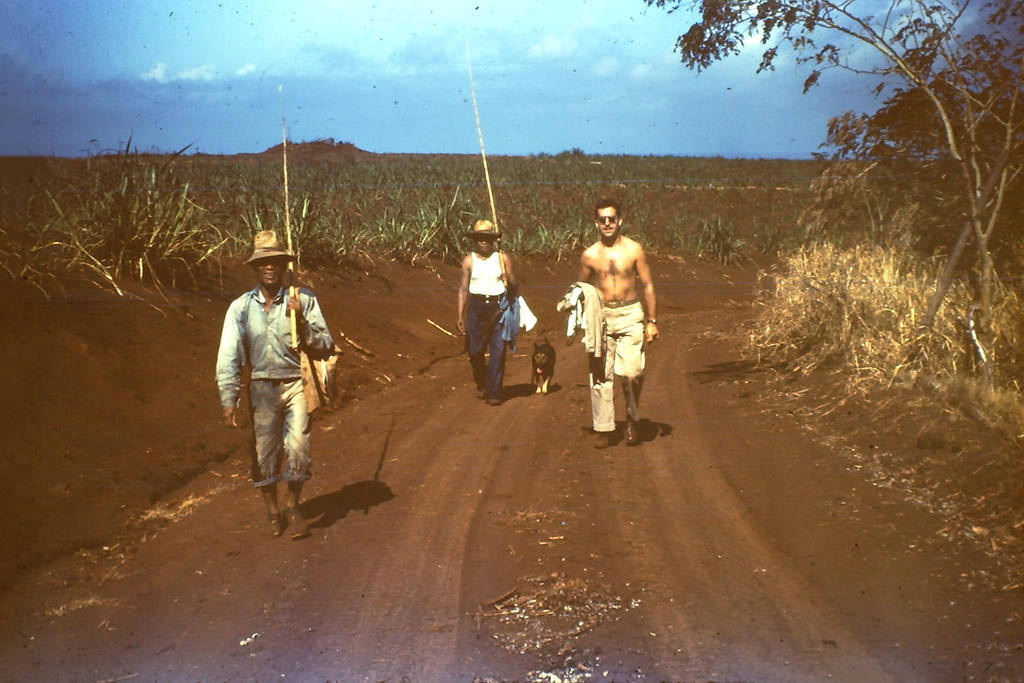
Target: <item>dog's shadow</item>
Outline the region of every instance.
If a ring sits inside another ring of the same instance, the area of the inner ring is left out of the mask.
[[[522,398],[534,396],[543,397],[543,394],[536,394],[536,387],[531,383],[522,383],[524,384],[507,385],[503,390],[506,398]],[[553,382],[549,385],[548,391],[548,395],[559,392],[562,388],[560,384]]]
[[[659,437],[669,436],[673,433],[673,428],[670,424],[652,421],[645,418],[640,418],[636,424],[637,433],[640,443],[652,441]]]
[[[387,485],[377,480],[366,480],[347,485],[339,490],[312,498],[300,504],[301,512],[306,519],[312,520],[309,525],[310,529],[329,527],[346,516],[352,510],[362,510],[364,515],[370,513],[368,509],[391,500],[396,497]]]

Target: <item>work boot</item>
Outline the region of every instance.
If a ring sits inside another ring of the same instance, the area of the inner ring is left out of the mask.
[[[615,441],[613,431],[609,432],[598,432],[594,445],[594,449],[605,449],[614,445]]]

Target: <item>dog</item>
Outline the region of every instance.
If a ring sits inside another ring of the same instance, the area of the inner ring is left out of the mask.
[[[553,377],[556,357],[555,349],[546,338],[535,343],[532,355],[532,380],[536,394],[548,394],[549,386]]]

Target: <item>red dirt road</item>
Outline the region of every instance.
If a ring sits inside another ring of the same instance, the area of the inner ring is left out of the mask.
[[[113,544],[22,571],[0,595],[0,679],[97,681],[322,680],[907,681],[1024,680],[1020,596],[977,579],[998,570],[997,559],[966,543],[943,541],[944,515],[910,503],[897,489],[873,485],[857,461],[832,441],[827,445],[767,398],[758,375],[740,356],[738,327],[750,314],[750,287],[663,261],[658,263],[661,340],[649,351],[640,446],[593,449],[582,346],[561,346],[552,394],[533,397],[528,381],[529,335],[506,368],[506,403],[491,408],[476,398],[457,344],[441,336],[428,368],[317,416],[314,432],[314,478],[307,487],[304,511],[314,522],[310,539],[270,538],[259,498],[246,482],[245,430],[236,432],[237,448],[160,501],[184,513],[163,525],[131,528]],[[567,273],[536,272],[523,292],[552,332],[562,324],[552,310]],[[371,284],[348,283],[344,296],[324,296],[328,319],[349,304],[343,329],[369,347],[384,337],[357,336],[356,310]],[[389,309],[411,328],[454,309],[454,294],[445,289],[423,304]],[[199,375],[212,383],[212,355]],[[402,349],[401,334],[386,341]]]

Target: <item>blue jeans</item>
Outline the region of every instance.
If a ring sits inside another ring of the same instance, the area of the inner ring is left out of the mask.
[[[505,343],[503,339],[501,326],[497,324],[500,306],[497,301],[489,303],[470,295],[467,312],[466,347],[475,382],[478,390],[483,390],[485,399],[501,399],[505,352]],[[490,355],[485,364],[484,355],[485,349]]]
[[[291,482],[301,482],[310,478],[310,420],[301,378],[280,380],[254,379],[250,382],[249,393],[253,424],[252,477],[254,486],[259,487],[275,484],[281,478]],[[282,454],[286,456],[286,462],[282,464]]]

